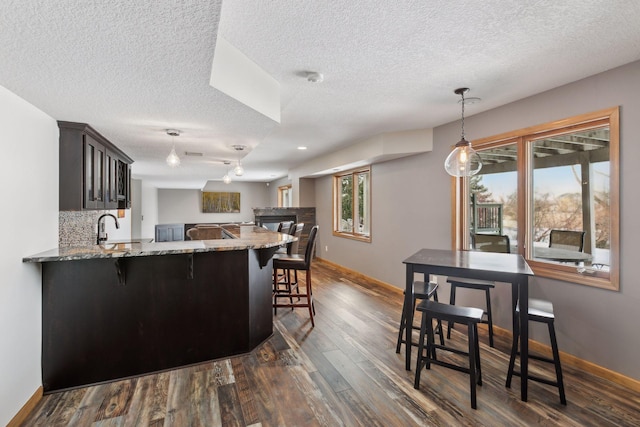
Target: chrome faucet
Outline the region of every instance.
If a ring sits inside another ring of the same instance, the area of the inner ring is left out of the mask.
[[[119,229],[119,224],[117,219],[114,215],[109,213],[105,213],[98,218],[98,220],[97,225],[98,223],[97,243],[95,244],[99,245],[101,242],[105,242],[107,239],[107,235],[105,231],[105,223],[103,219],[105,217],[109,216],[113,218],[115,222],[116,229]]]

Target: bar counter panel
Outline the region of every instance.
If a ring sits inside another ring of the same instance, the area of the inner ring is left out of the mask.
[[[116,243],[75,248],[61,248],[24,258],[23,262],[37,262],[42,264],[42,365],[43,389],[47,393],[151,373],[249,352],[272,335],[272,255],[278,247],[290,241],[294,237],[253,227],[239,227],[231,239],[158,243]]]
[[[260,268],[257,251],[245,250],[131,258],[119,261],[126,271],[126,284],[120,284],[112,259],[93,259],[43,264],[43,388],[48,392],[103,382],[197,363],[250,351],[272,334],[271,299],[271,260],[265,268]],[[188,271],[193,261],[193,272]]]

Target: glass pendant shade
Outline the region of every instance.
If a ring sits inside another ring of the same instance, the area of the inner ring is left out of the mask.
[[[230,184],[232,180],[231,181],[231,177],[228,174],[228,173],[224,175],[222,179],[225,184]]]
[[[467,88],[459,88],[453,92],[461,96],[461,103],[462,107],[461,118],[461,140],[456,144],[454,149],[447,157],[444,163],[445,170],[450,175],[456,177],[466,177],[474,175],[478,173],[482,167],[481,157],[477,153],[471,146],[471,143],[465,139],[464,121],[465,103],[465,93],[470,90]],[[479,100],[478,97],[473,99]]]
[[[171,151],[167,157],[166,160],[167,165],[173,168],[178,167],[181,163],[180,159],[175,150],[174,146]]]
[[[464,139],[457,143],[453,151],[447,157],[444,164],[446,172],[451,176],[460,177],[472,176],[478,173],[482,166],[481,158],[478,154],[471,146],[469,142]]]
[[[238,176],[242,176],[244,172],[244,170],[239,160],[237,164],[237,165],[234,170],[235,175]]]

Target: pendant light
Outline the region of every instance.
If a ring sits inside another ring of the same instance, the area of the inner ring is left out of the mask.
[[[223,162],[227,167],[227,169],[225,174],[222,179],[223,183],[226,184],[230,184],[232,181],[231,177],[229,175],[229,169],[228,167],[231,163],[229,161],[225,161]]]
[[[461,140],[455,144],[455,148],[447,157],[444,164],[446,172],[451,176],[460,177],[465,177],[474,175],[478,173],[483,165],[480,157],[475,150],[471,147],[471,143],[465,139],[464,123],[465,93],[470,90],[467,88],[459,88],[453,92],[461,96],[462,111],[461,130]]]
[[[241,164],[241,163],[239,159],[235,168],[234,167],[234,172],[236,176],[242,176],[244,172],[244,170]]]
[[[234,169],[234,174],[237,176],[242,176],[244,172],[240,159],[239,160],[238,158],[236,167]],[[246,147],[245,145],[233,145],[232,148],[239,152],[243,152]]]
[[[180,159],[175,150],[175,136],[180,136],[180,131],[173,129],[166,129],[166,133],[172,137],[173,146],[171,151],[167,157],[166,160],[167,165],[173,168],[175,168],[179,166],[181,162]]]

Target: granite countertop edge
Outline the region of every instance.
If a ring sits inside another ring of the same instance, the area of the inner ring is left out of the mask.
[[[229,251],[255,249],[264,249],[283,246],[297,239],[287,234],[270,231],[255,227],[242,227],[241,231],[231,239],[225,239],[190,241],[159,242],[151,243],[135,241],[131,242],[109,242],[99,245],[76,247],[66,247],[53,249],[22,258],[23,262],[37,263],[108,258],[112,259],[151,256],[199,253],[221,251]]]

